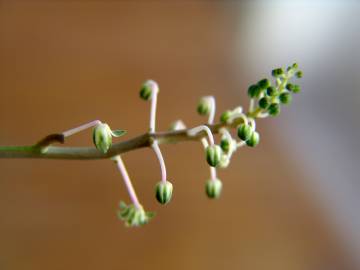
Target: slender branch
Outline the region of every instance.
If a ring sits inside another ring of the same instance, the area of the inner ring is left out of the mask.
[[[42,152],[39,149],[36,145],[28,146],[0,146],[0,158],[31,158],[54,159],[86,160],[110,158],[123,153],[150,146],[154,140],[157,140],[159,145],[164,144],[176,143],[186,141],[197,141],[207,136],[206,131],[201,131],[192,136],[187,133],[193,128],[187,129],[176,131],[161,132],[151,133],[146,133],[123,142],[114,143],[105,155],[94,147],[67,147],[49,146],[46,151]],[[217,134],[220,128],[228,125],[222,124],[208,125],[213,134]]]

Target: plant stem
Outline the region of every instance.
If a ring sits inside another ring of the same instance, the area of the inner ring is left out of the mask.
[[[204,130],[200,131],[193,135],[189,135],[189,131],[194,128],[175,131],[150,133],[146,133],[128,140],[116,143],[114,143],[107,153],[103,154],[94,147],[64,147],[50,146],[43,152],[39,151],[39,149],[33,145],[29,146],[0,146],[0,158],[31,158],[54,159],[85,160],[102,159],[110,158],[123,153],[150,146],[154,140],[157,140],[158,144],[168,144],[186,141],[198,141],[202,138],[207,137],[208,133]],[[219,123],[220,124],[208,125],[207,126],[213,134],[219,133],[219,129],[226,126],[231,127],[235,127],[235,125]]]

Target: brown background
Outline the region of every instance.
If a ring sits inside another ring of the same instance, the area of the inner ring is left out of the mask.
[[[153,186],[160,178],[159,166],[152,151],[145,149],[128,153],[123,157],[144,208],[158,212],[151,223],[140,229],[127,229],[115,216],[118,200],[128,201],[121,176],[111,161],[0,160],[0,269],[224,269],[292,269],[356,269],[339,236],[313,194],[302,183],[304,178],[309,178],[306,165],[293,156],[297,142],[295,137],[289,136],[284,146],[278,136],[290,121],[296,123],[299,109],[309,98],[295,98],[292,113],[257,123],[263,140],[257,149],[244,148],[235,155],[229,169],[218,172],[225,185],[223,195],[218,201],[209,201],[204,194],[204,183],[210,175],[199,143],[162,146],[170,178],[175,188],[172,203],[162,208],[154,199]],[[61,2],[0,2],[0,141],[1,145],[30,144],[48,133],[65,130],[93,119],[103,120],[113,127],[129,130],[126,139],[144,132],[148,126],[149,105],[138,98],[139,85],[149,77],[160,83],[157,128],[164,131],[174,119],[182,118],[189,127],[205,121],[195,113],[196,101],[201,95],[215,94],[219,111],[239,105],[247,105],[246,89],[249,84],[265,76],[273,67],[298,61],[311,68],[311,62],[301,58],[301,54],[288,47],[283,58],[262,62],[246,40],[250,35],[265,46],[264,33],[258,32],[248,20],[252,15],[241,2]],[[90,131],[70,138],[70,145],[91,145]],[[254,8],[264,10],[270,6],[260,4]],[[311,84],[305,75],[304,82],[310,90]],[[302,94],[309,97],[309,89]]]

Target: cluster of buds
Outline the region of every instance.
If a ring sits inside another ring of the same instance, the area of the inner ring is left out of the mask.
[[[183,121],[177,120],[171,124],[170,130],[176,132],[182,130],[188,137],[195,137],[201,135],[201,141],[205,151],[205,158],[210,170],[210,177],[205,184],[205,194],[211,199],[219,198],[222,191],[223,185],[217,174],[217,168],[225,169],[229,166],[232,155],[241,147],[246,145],[252,147],[258,146],[260,139],[260,135],[256,129],[256,119],[279,115],[281,104],[289,104],[292,99],[292,94],[300,92],[300,86],[289,82],[293,76],[302,78],[302,71],[298,70],[296,62],[285,70],[279,67],[271,72],[275,80],[273,86],[268,78],[263,79],[247,88],[250,99],[249,111],[245,113],[241,105],[231,110],[227,110],[220,115],[220,123],[215,125],[214,121],[216,110],[215,98],[211,96],[201,97],[196,110],[200,115],[208,117],[207,123],[187,130]],[[153,217],[155,213],[145,211],[139,201],[122,159],[119,154],[111,158],[116,164],[122,176],[132,204],[120,202],[118,216],[129,227],[145,225]],[[120,137],[126,133],[122,130],[111,130],[108,124],[96,120],[65,132],[62,136],[66,137],[93,126],[93,141],[96,148],[103,153],[107,153],[112,144],[112,137]],[[165,205],[171,201],[173,193],[173,184],[168,181],[164,159],[155,136],[151,139],[151,146],[159,162],[161,171],[161,179],[155,186],[155,198],[160,204]],[[144,100],[151,102],[149,135],[155,134],[156,110],[159,89],[158,84],[154,81],[148,80],[141,86],[140,97]],[[216,144],[212,131],[215,131],[221,135],[220,143]],[[236,135],[234,139],[231,134],[232,128],[236,128]]]

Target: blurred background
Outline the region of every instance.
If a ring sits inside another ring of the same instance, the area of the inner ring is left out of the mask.
[[[298,62],[305,75],[301,82],[303,92],[295,97],[290,108],[284,108],[280,117],[257,121],[262,138],[261,143],[256,149],[243,148],[234,156],[230,168],[218,173],[224,184],[223,196],[217,201],[209,201],[204,194],[204,184],[210,175],[200,142],[161,146],[174,188],[173,202],[165,207],[158,205],[154,198],[154,184],[160,180],[159,166],[153,152],[147,148],[122,155],[144,208],[158,212],[156,218],[141,229],[127,229],[115,216],[118,200],[129,201],[121,176],[111,161],[0,160],[0,270],[35,269],[276,269],[299,270],[360,269],[359,159],[360,45],[360,4],[356,1],[140,1],[48,1],[1,1],[0,8],[0,145],[32,144],[46,134],[63,131],[90,120],[101,119],[114,128],[127,129],[128,133],[124,140],[142,133],[148,128],[149,105],[138,98],[138,90],[143,81],[150,78],[160,82],[157,129],[165,130],[173,120],[181,118],[189,127],[206,121],[196,114],[196,103],[201,96],[211,94],[217,97],[218,113],[238,105],[248,106],[247,86],[270,74],[271,69]],[[91,145],[91,131],[71,137],[69,145]]]

